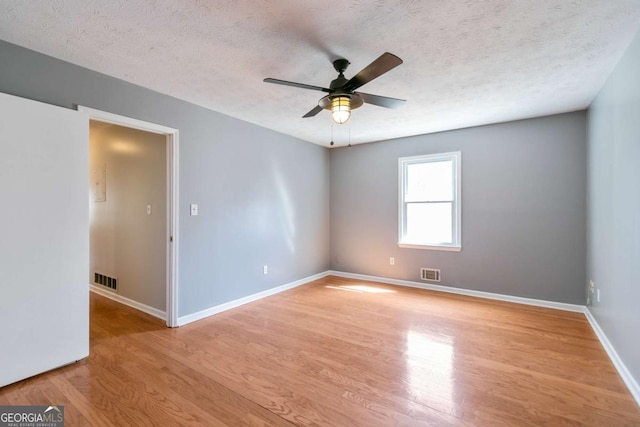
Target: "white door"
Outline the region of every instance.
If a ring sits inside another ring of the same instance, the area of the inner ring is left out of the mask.
[[[0,93],[0,223],[2,230],[0,237],[0,373],[0,387],[86,357],[89,352],[89,301],[87,281],[88,271],[88,117],[83,113]]]

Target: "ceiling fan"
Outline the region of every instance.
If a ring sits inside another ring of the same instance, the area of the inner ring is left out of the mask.
[[[388,108],[397,108],[405,104],[406,100],[369,94],[355,91],[360,87],[403,63],[401,59],[395,55],[387,52],[379,57],[349,80],[345,79],[344,72],[351,63],[346,59],[338,59],[332,62],[335,70],[339,73],[338,77],[331,82],[328,88],[265,77],[264,82],[284,85],[307,89],[322,91],[329,94],[319,100],[318,105],[303,116],[303,118],[313,117],[324,109],[330,110],[334,121],[339,124],[345,123],[350,119],[352,109],[356,109],[366,103]]]

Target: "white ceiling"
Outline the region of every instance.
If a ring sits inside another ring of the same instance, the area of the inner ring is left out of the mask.
[[[327,145],[331,138],[332,121],[325,110],[313,118],[301,119],[325,93],[264,83],[263,78],[270,77],[326,87],[337,75],[330,61],[343,56],[352,63],[345,74],[348,79],[385,51],[393,53],[404,59],[404,64],[359,89],[364,92],[406,99],[408,104],[396,111],[366,104],[354,112],[348,125],[332,125],[336,146],[380,140],[578,110],[587,107],[640,27],[640,0],[272,0],[213,1],[209,0],[57,0],[41,1],[3,0],[0,4],[0,39],[13,43],[311,142]]]

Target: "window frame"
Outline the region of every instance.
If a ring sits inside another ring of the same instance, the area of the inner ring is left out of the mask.
[[[461,215],[462,211],[461,194],[461,168],[462,158],[461,151],[440,153],[406,157],[399,157],[398,162],[399,177],[398,187],[399,191],[398,200],[398,246],[404,248],[410,248],[431,250],[450,251],[460,252],[462,249],[462,241],[461,236],[462,232]],[[441,161],[452,161],[453,169],[452,177],[454,181],[453,189],[454,193],[451,204],[452,208],[452,226],[453,242],[450,244],[425,244],[413,241],[407,240],[404,231],[406,227],[406,210],[405,193],[407,170],[407,166],[413,164],[429,163]]]

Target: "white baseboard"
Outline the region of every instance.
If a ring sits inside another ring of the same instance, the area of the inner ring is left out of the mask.
[[[439,285],[396,279],[337,271],[330,270],[328,273],[335,276],[369,281],[423,289],[457,294],[482,298],[510,302],[534,306],[557,309],[566,311],[577,312],[585,312],[585,307],[581,305],[564,303],[521,297],[500,294]]]
[[[595,333],[624,382],[639,406],[640,406],[640,386],[636,380],[631,374],[628,369],[603,331],[600,327],[595,318],[589,309],[585,307],[585,315]]]
[[[269,296],[285,291],[327,276],[330,272],[327,271],[310,276],[282,285],[251,295],[215,306],[209,308],[201,311],[184,316],[178,317],[178,326],[182,326],[202,319],[240,306]]]
[[[146,313],[153,316],[166,321],[166,312],[122,296],[116,293],[102,289],[100,287],[90,283],[90,290],[95,293],[110,299],[128,306]]]

